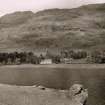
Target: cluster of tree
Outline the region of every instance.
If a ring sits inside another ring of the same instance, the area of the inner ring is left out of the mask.
[[[87,59],[89,63],[96,63],[100,64],[105,63],[105,51],[103,50],[104,51],[97,50],[96,51],[92,51],[91,54],[90,58],[89,56],[88,58],[89,59]]]
[[[71,58],[75,60],[78,59],[86,59],[87,61],[85,62],[90,63],[96,63],[100,64],[105,63],[105,50],[96,50],[92,51],[78,50],[65,50],[61,52],[61,57],[67,58]]]
[[[61,59],[64,58],[80,59],[88,57],[87,56],[87,52],[82,50],[81,51],[77,50],[76,51],[74,50],[65,50],[61,51],[59,55],[55,55],[51,54],[47,51],[45,55],[41,54],[39,55],[41,56],[37,56],[32,52],[19,52],[5,53],[0,53],[0,64],[40,64],[41,60],[47,59],[51,59],[52,61],[52,63],[54,63],[58,64],[62,62]]]
[[[13,52],[11,53],[0,53],[0,63],[3,64],[19,64],[28,63],[39,64],[40,60],[39,62],[40,58],[40,57],[35,56],[32,52]]]
[[[65,51],[61,51],[61,56],[65,58],[69,58],[78,59],[86,58],[87,56],[87,52],[83,50],[63,50]]]
[[[40,64],[41,60],[47,59],[51,59],[52,61],[52,63],[56,63],[57,64],[61,63],[61,59],[64,58],[69,58],[67,59],[71,58],[75,60],[78,59],[87,59],[87,63],[105,63],[105,51],[91,51],[88,55],[88,52],[83,50],[64,50],[60,52],[60,55],[53,55],[48,52],[46,52],[46,55],[42,55],[42,53],[40,56],[36,56],[33,52],[20,52],[4,53],[0,53],[0,64],[30,64],[28,63],[33,64]]]
[[[49,54],[50,53],[46,53],[46,55],[41,54],[38,56],[36,55],[32,52],[14,52],[10,53],[0,53],[0,64],[6,64],[4,65],[9,64],[40,64],[41,60],[48,59],[52,59],[52,62],[57,64],[60,63],[60,56],[58,55],[54,56]]]
[[[60,59],[61,61],[61,58],[66,58],[70,59],[71,58],[75,60],[82,59],[86,59],[86,62],[84,63],[96,63],[100,64],[105,63],[105,50],[94,50],[90,51],[86,50],[80,50],[76,49],[78,50],[62,50],[60,55],[58,56],[50,56],[51,59],[53,59],[54,63],[61,63]]]

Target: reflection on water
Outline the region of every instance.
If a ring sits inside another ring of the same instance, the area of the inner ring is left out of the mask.
[[[84,85],[86,89],[87,88],[88,88],[89,94],[88,105],[104,105],[105,103],[105,70],[103,69],[83,69],[75,68],[77,69],[61,68],[46,68],[48,67],[39,68],[30,67],[18,68],[19,67],[14,68],[2,67],[0,69],[0,83],[14,84],[17,85],[35,85],[35,84],[39,85],[43,85],[47,87],[56,88],[66,89],[70,87],[72,84],[76,83],[80,83]]]

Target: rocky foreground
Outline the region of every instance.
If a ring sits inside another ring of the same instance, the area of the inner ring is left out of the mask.
[[[46,88],[42,86],[18,86],[2,85],[1,83],[0,88],[0,105],[84,105],[87,99],[88,95],[88,93],[86,89],[84,89],[82,85],[76,84],[72,86],[69,90],[62,90],[52,89]]]

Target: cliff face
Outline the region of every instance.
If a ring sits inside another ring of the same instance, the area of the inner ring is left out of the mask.
[[[104,48],[105,40],[105,4],[93,4],[95,5],[91,5],[83,6],[78,8],[70,9],[54,9],[46,10],[35,13],[35,14],[29,11],[25,12],[17,12],[10,14],[8,14],[0,18],[0,49],[5,50],[20,49],[29,50],[33,50],[39,48],[86,48],[86,49],[93,48]]]

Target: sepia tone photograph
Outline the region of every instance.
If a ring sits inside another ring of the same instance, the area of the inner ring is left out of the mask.
[[[105,42],[105,0],[0,0],[0,105],[105,105]]]

